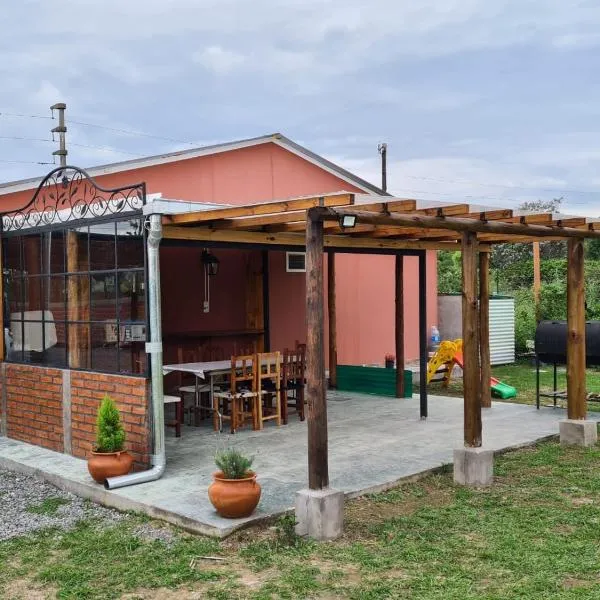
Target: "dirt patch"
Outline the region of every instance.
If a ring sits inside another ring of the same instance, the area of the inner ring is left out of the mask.
[[[455,493],[454,488],[423,484],[422,486],[424,494],[417,496],[408,495],[400,498],[396,501],[382,501],[376,498],[362,497],[347,503],[345,509],[346,519],[344,539],[352,540],[363,537],[368,534],[370,527],[394,518],[410,515],[426,505],[431,508],[436,508],[450,504],[454,499]]]
[[[8,600],[47,600],[52,598],[56,598],[56,588],[45,585],[43,587],[26,579],[12,579],[5,587],[2,597]]]

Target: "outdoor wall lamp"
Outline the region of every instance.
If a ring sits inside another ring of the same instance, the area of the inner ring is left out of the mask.
[[[204,249],[202,252],[201,259],[204,269],[204,278],[205,296],[203,304],[203,312],[208,313],[210,310],[210,278],[218,274],[219,262],[217,257],[210,253],[208,249]]]
[[[341,228],[351,228],[355,227],[356,223],[356,215],[346,214],[340,216],[340,218],[339,223]]]
[[[208,274],[209,275],[213,276],[217,275],[219,267],[219,260],[216,256],[212,254],[206,249],[202,253],[202,262]]]

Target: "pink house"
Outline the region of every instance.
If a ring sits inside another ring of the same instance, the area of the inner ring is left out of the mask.
[[[94,167],[87,171],[102,186],[112,188],[145,181],[148,197],[160,194],[162,198],[208,204],[240,205],[301,196],[312,196],[345,191],[372,197],[385,195],[380,189],[279,134]],[[262,264],[259,250],[211,249],[220,261],[219,275],[211,281],[211,306],[209,312],[203,312],[204,285],[198,247],[163,244],[161,255],[163,334],[167,341],[198,332],[214,332],[223,337],[219,342],[227,350],[252,339],[252,330],[266,347],[281,349],[305,338],[305,279],[303,273],[290,271],[286,251],[268,251],[268,264]],[[338,304],[338,360],[340,364],[383,364],[385,354],[394,353],[394,257],[342,253],[338,258],[336,276]],[[419,357],[418,306],[418,258],[405,257],[405,356],[408,361]],[[265,324],[267,331],[258,323],[248,322],[248,273],[268,271]],[[40,178],[0,184],[0,210],[4,212],[28,204]],[[427,327],[437,322],[435,251],[427,251]]]

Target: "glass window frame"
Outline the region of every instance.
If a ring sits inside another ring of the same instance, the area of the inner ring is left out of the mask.
[[[135,340],[141,347],[140,352],[144,358],[143,368],[137,373],[132,363],[125,370],[129,355],[135,356],[130,349],[121,347],[121,337],[125,338],[124,330],[128,326],[144,326],[146,341],[149,337],[146,229],[143,225],[143,215],[138,211],[115,218],[68,222],[54,226],[2,233],[3,263],[9,239],[14,253],[14,238],[18,238],[19,270],[11,269],[11,274],[15,273],[19,280],[19,287],[15,313],[11,312],[10,305],[15,289],[5,269],[3,274],[4,304],[3,327],[9,327],[12,322],[20,324],[22,344],[17,356],[9,355],[7,347],[5,362],[101,373],[147,378],[149,374],[149,362],[145,356],[144,340]],[[63,366],[56,364],[56,360],[33,360],[32,352],[25,350],[28,341],[23,339],[25,332],[25,323],[40,323],[42,336],[42,348],[47,347],[45,342],[48,305],[48,288],[50,281],[59,277],[64,278],[63,292],[64,302],[62,318],[52,320],[64,328],[65,362]],[[26,273],[24,239],[31,235],[43,237],[48,232],[61,233],[63,242],[62,272],[51,270],[47,273],[43,267],[44,255],[43,243],[40,243],[40,261],[42,273],[32,275]],[[143,317],[138,319],[120,318],[120,306],[123,296],[118,289],[120,278],[127,273],[135,273],[136,278],[140,276],[143,287],[143,297],[139,299],[143,304]],[[111,369],[99,368],[95,362],[95,354],[92,339],[92,330],[114,324],[118,333],[116,344],[116,365]],[[99,235],[112,236],[114,263],[111,268],[93,269],[90,260],[92,229],[100,224],[113,227],[112,233]],[[114,318],[101,320],[93,312],[94,301],[92,289],[93,276],[100,277],[112,276],[116,288],[107,300],[115,299]],[[135,227],[135,238],[139,240],[143,247],[139,257],[143,259],[143,265],[119,267],[119,240],[124,238],[120,225],[129,222]],[[67,291],[69,276],[87,277],[89,288],[87,304],[81,311],[88,318],[70,319]],[[83,361],[87,366],[77,367],[69,365],[69,327],[73,326],[88,326],[89,336],[86,346],[90,358]],[[69,273],[67,261],[67,231],[85,232],[87,262],[83,268]],[[41,320],[27,318],[25,314],[28,310],[28,287],[25,283],[33,278],[40,280],[41,298],[40,302]],[[14,313],[20,314],[18,319],[10,318]],[[11,264],[15,262],[11,257]]]

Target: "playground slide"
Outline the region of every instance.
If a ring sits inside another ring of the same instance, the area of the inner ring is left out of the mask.
[[[490,379],[490,385],[493,396],[504,399],[516,397],[517,393],[516,388],[501,382],[497,379],[492,377]],[[459,367],[463,368],[463,357],[462,352],[456,352],[454,356],[454,361]]]

